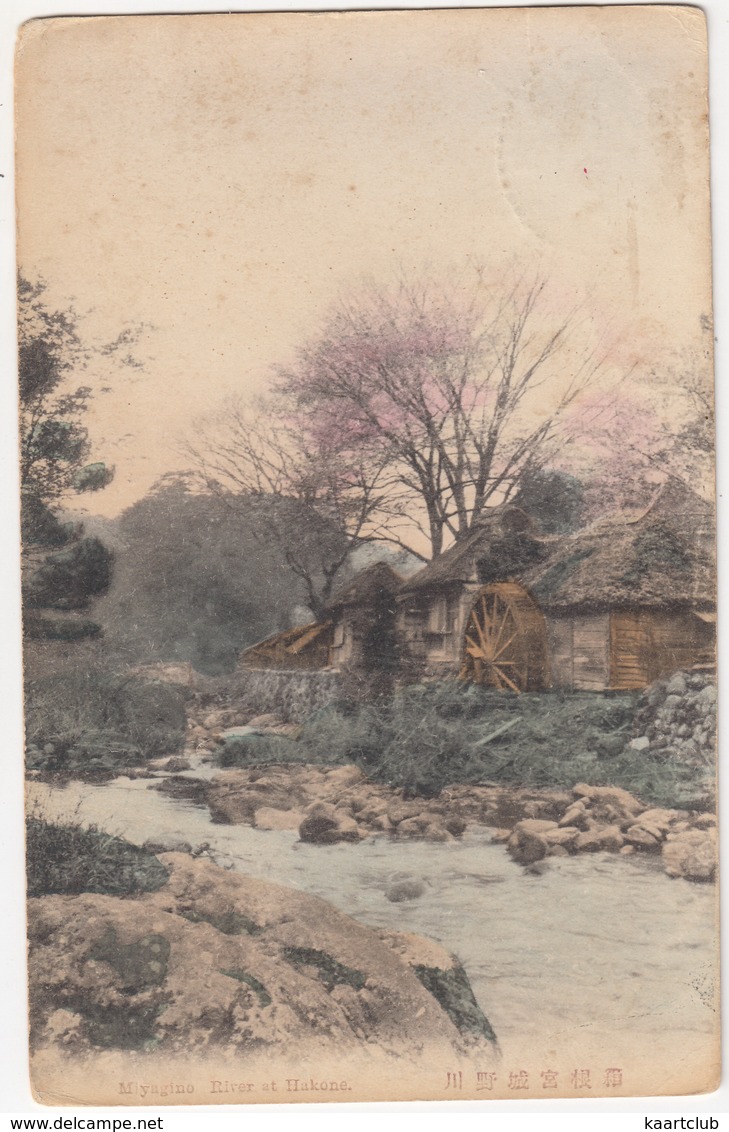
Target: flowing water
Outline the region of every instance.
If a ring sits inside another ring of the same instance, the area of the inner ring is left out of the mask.
[[[217,861],[242,872],[321,896],[356,919],[376,927],[417,933],[437,940],[461,959],[478,999],[507,1052],[511,1042],[547,1058],[565,1046],[615,1050],[615,1056],[629,1056],[629,1049],[660,1046],[673,1051],[705,1045],[709,1057],[716,1024],[714,985],[716,902],[713,887],[667,878],[656,859],[601,854],[549,859],[543,875],[531,875],[511,860],[503,846],[490,844],[490,831],[474,826],[460,841],[448,844],[371,838],[360,843],[318,846],[298,842],[296,833],[211,824],[207,808],[172,799],[150,788],[150,781],[121,778],[101,787],[72,782],[62,789],[31,783],[31,805],[38,804],[46,816],[82,820],[140,844],[148,838],[181,838],[193,844],[208,842]],[[384,895],[395,871],[412,874],[426,882],[423,894],[417,899],[392,904]]]

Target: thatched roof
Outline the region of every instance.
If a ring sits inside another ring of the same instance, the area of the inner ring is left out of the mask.
[[[706,502],[682,485],[671,483],[661,488],[644,512],[631,517],[620,515],[603,519],[574,535],[554,542],[544,560],[524,572],[520,579],[543,608],[605,607],[626,606],[658,607],[681,606],[701,607],[712,606],[715,600],[713,509]]]
[[[403,578],[385,562],[379,561],[359,573],[330,599],[326,606],[327,614],[347,606],[369,605],[381,599],[383,593],[393,594],[399,590],[403,583]]]
[[[324,649],[324,656],[328,645],[328,635],[331,628],[331,621],[314,622],[288,629],[270,636],[246,648],[240,655],[240,660],[244,665],[254,667],[274,665],[278,663],[289,665],[298,658],[306,664],[306,659],[314,650],[318,652]]]
[[[467,537],[454,545],[401,585],[399,593],[404,598],[476,580],[520,581],[544,608],[605,607],[617,605],[666,606],[670,605],[713,606],[715,585],[713,508],[696,494],[675,481],[661,487],[644,511],[632,515],[620,514],[603,519],[573,535],[537,539],[530,521],[522,510],[506,504],[491,509]],[[484,564],[493,571],[489,579],[482,577]]]
[[[430,562],[425,567],[402,584],[400,592],[404,595],[412,594],[432,588],[439,588],[473,580],[477,572],[477,564],[482,557],[498,547],[506,548],[507,542],[511,551],[535,542],[533,522],[524,510],[514,505],[502,504],[489,509],[469,534]]]

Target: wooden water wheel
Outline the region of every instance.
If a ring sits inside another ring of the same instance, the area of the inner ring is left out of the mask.
[[[517,693],[544,689],[548,682],[548,658],[545,620],[537,605],[522,587],[514,583],[496,583],[484,587],[478,594],[465,626],[463,655],[460,678],[488,687]]]

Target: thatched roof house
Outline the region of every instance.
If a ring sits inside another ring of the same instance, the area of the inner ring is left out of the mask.
[[[327,606],[326,612],[334,627],[330,647],[329,662],[333,667],[355,666],[367,670],[382,668],[391,669],[395,663],[395,630],[396,596],[404,580],[386,562],[376,562],[358,574],[355,578],[336,593]]]
[[[541,538],[528,515],[507,503],[496,508],[464,539],[405,582],[399,592],[398,629],[407,647],[414,676],[456,675],[490,685],[523,691],[551,687],[597,690],[643,687],[666,672],[713,662],[714,580],[713,508],[683,485],[672,483],[662,487],[641,514],[608,517],[571,536]]]
[[[240,657],[240,662],[245,668],[262,669],[317,669],[328,666],[329,660],[329,649],[333,627],[331,621],[310,623],[292,628],[272,635],[244,650]]]
[[[670,671],[714,662],[714,578],[713,510],[685,486],[664,486],[641,514],[608,517],[571,536],[541,538],[531,518],[521,509],[508,503],[490,509],[470,534],[405,581],[385,563],[375,563],[344,586],[326,608],[326,621],[277,635],[246,651],[243,662],[259,666],[260,658],[282,667],[325,666],[371,673],[396,673],[402,681],[456,676],[504,690],[525,691],[558,688],[599,690],[641,688]]]
[[[402,595],[447,588],[458,583],[465,584],[477,577],[483,584],[503,578],[504,562],[510,562],[510,569],[518,572],[537,560],[541,553],[541,543],[533,520],[521,507],[502,503],[488,510],[467,536],[446,550],[405,581],[399,590]]]
[[[715,583],[712,510],[707,503],[683,487],[671,484],[662,488],[643,511],[634,516],[618,515],[603,519],[569,537],[558,539],[540,562],[524,573],[522,580],[543,608],[560,609],[583,608],[600,609],[629,605],[652,608],[685,607],[714,607]]]
[[[672,483],[661,488],[645,510],[637,515],[609,517],[551,546],[545,558],[523,573],[521,580],[545,614],[548,631],[552,685],[582,688],[641,688],[665,674],[681,668],[711,665],[714,659],[715,562],[712,507],[684,486]]]
[[[366,668],[383,659],[381,655],[386,650],[391,661],[394,637],[395,595],[404,580],[385,562],[376,562],[358,574],[337,591],[326,606],[324,619],[277,633],[247,648],[241,655],[242,666],[256,668],[303,669],[352,666]]]

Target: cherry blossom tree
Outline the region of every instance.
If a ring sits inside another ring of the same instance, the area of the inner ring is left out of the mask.
[[[586,522],[606,513],[644,506],[660,485],[673,479],[704,497],[712,495],[714,476],[715,429],[710,330],[708,320],[702,320],[706,340],[698,347],[688,348],[666,359],[660,367],[646,374],[641,384],[620,383],[610,391],[589,392],[571,407],[565,424],[565,434],[569,441],[554,458],[553,467],[580,480],[584,486],[583,515]]]
[[[254,404],[231,398],[221,410],[195,423],[195,438],[184,445],[197,483],[228,501],[245,501],[247,515],[258,511],[260,540],[278,545],[283,562],[303,581],[310,607],[318,617],[359,547],[378,540],[410,551],[425,561],[468,534],[488,508],[513,496],[524,473],[548,465],[560,446],[565,413],[601,366],[589,318],[551,295],[544,279],[489,280],[482,269],[450,287],[403,281],[391,290],[370,287],[331,311],[320,333],[302,346],[291,365],[276,369],[268,397]]]
[[[301,348],[293,365],[278,371],[277,389],[298,429],[314,449],[331,445],[339,462],[375,461],[388,481],[387,512],[378,516],[384,529],[402,540],[416,526],[426,536],[432,556],[468,534],[488,507],[511,496],[525,467],[546,463],[556,448],[565,412],[601,365],[595,349],[585,345],[585,322],[575,310],[557,315],[544,280],[517,279],[494,286],[478,271],[472,284],[440,291],[428,283],[402,283],[392,291],[373,289],[335,308],[322,333]]]

